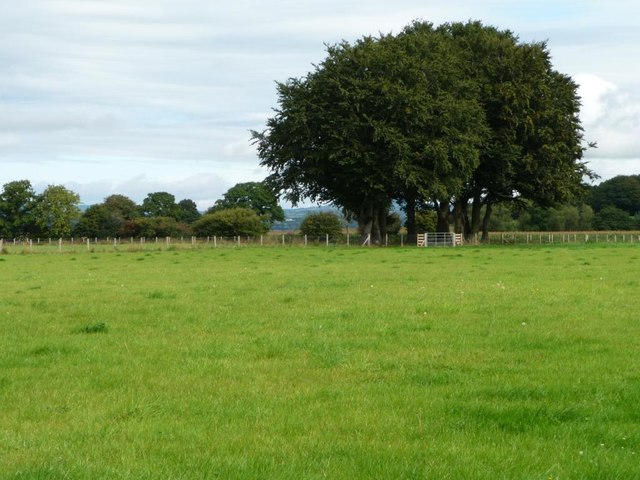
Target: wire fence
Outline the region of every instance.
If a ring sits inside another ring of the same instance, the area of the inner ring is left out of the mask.
[[[308,236],[291,232],[279,232],[256,237],[239,236],[231,237],[213,236],[204,238],[200,237],[106,238],[30,239],[0,239],[0,254],[105,252],[112,251],[140,251],[242,247],[252,246],[275,247],[306,247],[321,246],[330,247],[340,246],[363,247],[372,246],[370,240],[364,239],[358,234],[334,236]],[[389,234],[384,237],[379,245],[390,247],[428,247],[438,245],[454,246],[477,245],[551,245],[605,243],[629,243],[640,244],[640,231],[626,232],[491,232],[487,241],[483,243],[478,236],[471,240],[437,243],[427,242],[424,235]],[[461,238],[458,234],[454,238]]]

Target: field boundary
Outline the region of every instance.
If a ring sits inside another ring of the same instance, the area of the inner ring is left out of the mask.
[[[296,233],[282,233],[278,232],[256,237],[239,236],[233,237],[193,237],[111,238],[101,239],[97,238],[19,239],[0,239],[0,254],[21,253],[65,253],[107,251],[135,251],[255,246],[274,247],[352,246],[367,248],[371,245],[360,243],[360,235],[351,235],[310,237]],[[640,244],[640,231],[592,232],[491,232],[488,241],[483,243],[476,239],[455,244],[462,246],[495,245],[554,245],[577,244]],[[425,246],[424,241],[420,243],[420,237],[398,234],[385,236],[381,245],[389,247],[408,247]]]

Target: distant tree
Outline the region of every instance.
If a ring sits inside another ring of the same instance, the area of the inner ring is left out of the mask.
[[[135,218],[140,215],[139,206],[137,206],[133,200],[123,195],[110,195],[104,199],[103,203],[90,206],[82,215],[74,229],[74,235],[78,236],[103,238],[119,236],[119,232],[124,222]]]
[[[39,228],[40,232],[43,236],[56,237],[66,237],[70,236],[75,222],[80,218],[80,211],[78,207],[80,200],[79,195],[61,185],[49,185],[41,194],[37,196],[36,203],[33,210],[35,222]]]
[[[267,231],[266,226],[256,212],[250,209],[239,207],[215,211],[203,216],[192,225],[192,227],[196,235],[201,237],[208,236],[221,236],[225,237],[238,236],[259,236]]]
[[[285,218],[283,209],[278,204],[276,195],[262,182],[249,182],[245,183],[240,183],[231,188],[224,194],[222,199],[218,200],[213,207],[209,209],[207,213],[212,213],[216,211],[238,207],[251,209],[259,215],[268,228],[276,221],[284,221]]]
[[[178,202],[177,207],[177,221],[183,222],[187,224],[191,224],[201,217],[201,215],[197,208],[196,204],[193,200],[185,199]]]
[[[104,204],[97,204],[91,206],[83,213],[74,229],[74,235],[81,237],[95,237],[103,239],[109,237],[115,237],[123,222]]]
[[[167,192],[152,192],[154,193],[149,193],[142,203],[141,210],[144,217],[168,217],[176,219],[179,214],[178,208],[175,200],[175,196]]]
[[[341,219],[334,213],[330,212],[319,212],[307,215],[303,220],[300,227],[301,233],[310,237],[319,237],[327,235],[331,237],[341,236],[343,227]]]
[[[593,229],[593,223],[594,215],[593,210],[589,205],[582,203],[576,205],[566,204],[551,208],[546,208],[533,204],[529,202],[519,208],[517,218],[517,229],[523,231],[583,231]]]
[[[518,222],[515,217],[510,205],[500,204],[493,208],[494,209],[489,221],[489,231],[497,231],[501,232],[514,231],[518,230]]]
[[[128,220],[123,223],[118,232],[118,235],[124,237],[149,238],[158,237],[162,238],[167,237],[175,237],[191,235],[192,231],[189,226],[170,217],[138,217],[131,220]]]
[[[640,212],[640,175],[624,176],[621,175],[605,181],[591,189],[588,197],[590,205],[598,212],[608,206],[626,211],[630,216]]]
[[[108,196],[104,199],[103,204],[114,216],[122,221],[126,220],[130,220],[139,216],[140,214],[140,207],[133,200],[126,196],[118,194]]]
[[[594,228],[597,230],[633,230],[638,228],[635,218],[631,216],[628,212],[619,208],[612,206],[605,206],[594,215]]]
[[[4,184],[0,197],[0,237],[11,238],[27,236],[36,233],[35,219],[32,212],[36,202],[36,194],[29,180],[20,180],[11,182]]]

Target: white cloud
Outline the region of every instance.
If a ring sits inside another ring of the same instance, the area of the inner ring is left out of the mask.
[[[579,94],[582,100],[581,119],[585,125],[591,125],[597,123],[603,116],[607,114],[607,98],[616,94],[618,87],[613,83],[605,80],[593,74],[581,74],[575,76],[575,80],[579,86]]]
[[[214,2],[207,0],[26,0],[0,2],[0,183],[29,177],[33,182],[74,184],[86,202],[93,203],[115,192],[144,197],[148,192],[164,190],[203,203],[212,202],[236,182],[264,179],[266,172],[260,168],[248,130],[262,130],[276,102],[275,82],[303,75],[325,56],[324,44],[398,30],[417,18],[437,23],[476,19],[518,32],[523,40],[548,40],[556,68],[579,79],[584,103],[582,115],[588,140],[596,140],[601,148],[588,153],[597,168],[628,172],[638,158],[640,75],[633,59],[640,57],[640,6],[617,0],[607,2],[567,0],[556,1],[510,0],[426,2],[415,0],[310,0],[303,2],[293,0]]]
[[[588,153],[591,159],[606,158],[609,164],[617,159],[625,160],[640,170],[640,95],[621,88],[613,83],[594,75],[576,75],[576,80],[580,85],[579,92],[583,100],[582,115],[587,141],[594,141],[598,143],[598,149]]]

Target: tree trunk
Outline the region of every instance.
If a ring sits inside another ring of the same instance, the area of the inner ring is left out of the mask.
[[[479,232],[481,227],[482,219],[481,215],[482,203],[482,199],[479,193],[478,193],[473,196],[472,205],[471,219],[468,225],[468,229],[465,233],[465,240],[469,242],[473,241],[476,236]]]
[[[436,202],[437,222],[437,232],[450,232],[449,216],[450,217],[449,205],[448,201],[444,202]]]
[[[454,229],[455,233],[463,233],[466,237],[470,229],[469,223],[468,212],[468,200],[465,198],[461,198],[456,200],[454,208]]]
[[[363,243],[371,236],[373,227],[373,218],[371,208],[368,204],[367,206],[363,206],[357,216],[357,220],[361,236],[360,242]]]
[[[362,207],[357,218],[361,235],[361,243],[364,243],[369,237],[371,244],[380,245],[383,237],[386,233],[386,216],[389,208],[377,206],[372,204],[369,204]]]
[[[388,208],[383,207],[379,207],[377,211],[378,221],[378,225],[379,237],[376,244],[382,244],[385,237],[387,233],[387,217],[389,213]]]
[[[484,242],[488,242],[489,238],[489,231],[488,233],[489,223],[492,211],[492,204],[487,202],[485,214],[483,219],[482,228],[482,236],[481,241]]]
[[[407,217],[406,224],[407,233],[410,241],[414,241],[417,233],[416,220],[416,202],[414,194],[408,194],[406,201],[406,213]]]

